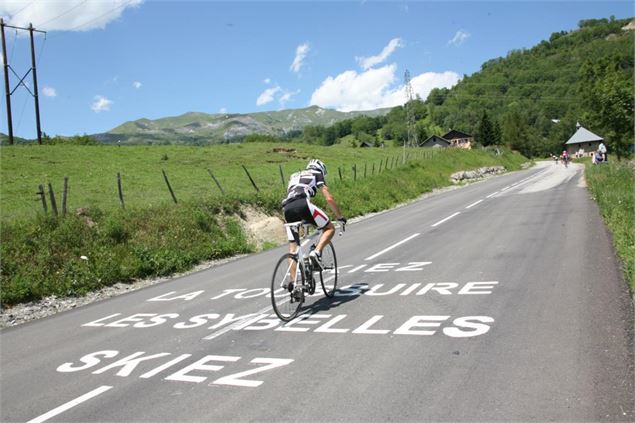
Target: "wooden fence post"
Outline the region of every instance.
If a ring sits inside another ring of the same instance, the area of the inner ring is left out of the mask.
[[[355,163],[352,168],[354,175],[354,181],[356,181],[356,176],[357,172],[356,165]]]
[[[364,166],[364,178],[368,177],[367,176],[367,164],[365,161]]]
[[[167,176],[164,170],[162,170],[162,171],[164,178],[165,181],[168,187],[170,193],[175,204],[176,202],[177,204],[177,200],[170,184]]]
[[[117,178],[118,194],[120,202],[122,209],[126,210],[125,209],[125,206],[124,201],[122,187],[121,176],[119,172],[117,174]]]
[[[372,171],[371,176],[374,176],[375,170],[375,164],[373,161],[372,167]]]
[[[383,158],[382,160],[381,158],[380,163],[378,170],[378,175],[381,171],[382,166],[383,162]]]
[[[286,183],[285,185],[285,180],[282,167],[283,166],[279,165],[279,168],[281,180],[283,187],[285,187]]]
[[[246,173],[253,186],[258,193],[259,191],[259,190],[255,182],[251,176],[247,169],[243,164],[242,166]]]
[[[221,192],[222,196],[223,195],[225,194],[223,189],[216,177],[215,177],[210,169],[207,169],[207,170],[211,177],[214,181]]]
[[[48,183],[49,193],[51,205],[53,212],[56,217],[58,216],[58,211],[54,193],[51,183]]]
[[[340,181],[342,181],[342,176],[341,169],[342,168],[338,167],[338,170]]]
[[[39,188],[38,192],[36,194],[40,196],[42,204],[44,211],[45,215],[48,212],[47,207],[46,201],[46,197],[43,185],[41,183],[38,188]]]
[[[64,178],[64,185],[62,199],[62,215],[66,217],[67,210],[67,206],[68,186],[68,178],[66,175]]]

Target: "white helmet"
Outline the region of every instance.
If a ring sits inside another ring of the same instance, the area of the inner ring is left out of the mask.
[[[321,161],[317,159],[312,159],[314,160],[310,160],[306,168],[307,169],[311,169],[320,171],[325,177],[327,174],[327,169],[325,164]]]

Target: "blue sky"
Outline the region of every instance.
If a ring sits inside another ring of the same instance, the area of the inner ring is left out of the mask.
[[[52,136],[104,132],[132,119],[174,116],[191,111],[211,113],[239,113],[307,107],[312,104],[347,111],[393,106],[404,102],[403,71],[409,70],[414,91],[424,98],[433,87],[451,87],[463,76],[477,72],[484,61],[506,55],[511,49],[530,48],[557,31],[575,29],[580,19],[635,16],[633,1],[384,1],[254,2],[119,0],[0,0],[0,14],[9,25],[34,27],[47,31],[46,39],[40,35],[35,39],[42,130]],[[36,138],[33,99],[22,86],[11,96],[15,136]],[[8,62],[21,78],[30,68],[30,46],[26,33],[7,28],[6,35]],[[0,103],[0,132],[7,133],[5,96]],[[20,80],[11,74],[12,89]]]

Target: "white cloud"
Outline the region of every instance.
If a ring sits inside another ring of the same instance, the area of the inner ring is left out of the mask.
[[[290,70],[296,73],[298,73],[303,65],[303,62],[307,55],[310,49],[309,43],[305,43],[300,45],[296,49],[296,54],[294,60],[290,67]]]
[[[219,109],[219,113],[224,114],[228,113],[227,112],[227,108],[223,107],[222,107]]]
[[[455,35],[448,43],[457,46],[459,46],[465,42],[465,41],[472,35],[468,33],[461,30],[459,30]]]
[[[271,83],[271,79],[270,78],[266,78],[262,81],[266,84],[270,84]]]
[[[44,88],[42,90],[42,94],[47,97],[56,97],[56,91],[54,88],[46,86],[44,86]]]
[[[96,113],[98,113],[102,111],[109,111],[110,107],[113,103],[112,101],[102,96],[98,95],[94,97],[94,101],[91,106],[91,110],[92,110]]]
[[[277,100],[281,108],[284,108],[287,103],[292,100],[294,96],[298,94],[300,90],[295,91],[295,92],[282,89],[278,84],[277,86],[265,89],[256,100],[256,103],[259,107]]]
[[[398,80],[396,75],[397,67],[395,63],[378,68],[373,68],[361,73],[351,70],[346,71],[334,77],[329,77],[323,81],[320,87],[314,91],[311,97],[310,104],[328,108],[334,108],[341,111],[368,110],[386,107],[392,107],[404,104],[406,100],[404,84],[394,85]],[[448,71],[441,73],[426,72],[411,78],[411,83],[414,93],[425,99],[433,88],[452,87],[460,80],[460,76],[454,72]]]
[[[363,70],[367,70],[378,64],[383,62],[399,47],[403,47],[403,41],[399,38],[394,38],[387,44],[379,55],[368,57],[356,57],[357,61]]]
[[[292,100],[293,96],[294,96],[301,92],[298,90],[294,92],[283,91],[281,96],[279,96],[278,101],[282,109],[283,108],[284,108],[286,104],[287,103]]]
[[[281,89],[278,85],[274,87],[265,89],[256,100],[256,105],[261,106],[267,104],[273,101],[274,99],[275,94],[281,91]]]
[[[140,89],[142,85],[142,83],[138,81],[134,81],[133,84],[132,84],[135,89]]]
[[[28,27],[29,23],[33,23],[34,27],[40,30],[52,31],[56,30],[77,31],[87,31],[98,28],[102,29],[109,23],[119,18],[127,8],[138,7],[144,0],[52,0],[46,1],[16,0],[0,2],[0,13],[8,24],[23,27]]]

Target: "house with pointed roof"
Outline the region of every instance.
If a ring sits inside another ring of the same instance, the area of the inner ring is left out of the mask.
[[[475,139],[472,135],[461,132],[461,131],[450,129],[450,131],[441,137],[451,142],[449,146],[457,148],[471,149],[471,145]]]
[[[591,156],[598,150],[599,144],[603,142],[603,138],[578,124],[576,131],[565,144],[565,148],[571,157],[580,157]]]
[[[451,142],[444,138],[436,135],[432,135],[424,141],[418,145],[421,147],[430,148],[446,148],[450,146]]]

